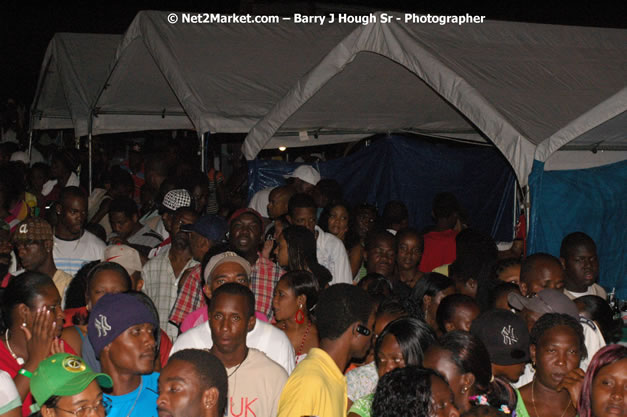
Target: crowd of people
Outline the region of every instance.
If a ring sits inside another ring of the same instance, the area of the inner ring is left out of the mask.
[[[620,342],[622,322],[614,318],[605,289],[598,284],[599,266],[594,239],[579,231],[565,231],[559,258],[545,253],[525,255],[519,242],[501,252],[490,235],[474,228],[454,194],[443,192],[432,198],[433,225],[415,229],[403,201],[391,201],[381,210],[365,202],[353,205],[343,199],[342,186],[305,163],[285,178],[285,185],[257,192],[248,205],[238,204],[223,174],[213,168],[204,174],[170,151],[146,153],[139,144],[130,144],[126,160],[106,162],[104,172],[95,173],[94,189],[88,196],[73,151],[62,147],[41,153],[38,163],[12,145],[0,144],[0,272],[1,286],[0,355],[0,417],[30,416],[189,417],[280,417],[517,416],[600,417],[625,415],[627,408],[627,348]]]

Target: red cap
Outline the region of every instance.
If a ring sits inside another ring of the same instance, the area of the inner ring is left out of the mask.
[[[254,215],[258,218],[259,222],[263,225],[263,220],[261,214],[255,210],[251,208],[243,208],[236,211],[235,211],[229,219],[229,226],[235,220],[244,214],[249,213]]]

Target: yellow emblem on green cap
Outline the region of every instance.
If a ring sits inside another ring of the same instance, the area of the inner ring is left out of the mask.
[[[78,358],[73,356],[69,356],[63,360],[62,366],[65,370],[69,372],[76,373],[82,372],[86,370],[86,366],[84,362]]]

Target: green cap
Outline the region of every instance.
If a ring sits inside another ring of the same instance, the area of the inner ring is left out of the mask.
[[[30,387],[31,392],[39,408],[52,396],[68,396],[75,395],[81,392],[95,379],[102,388],[111,388],[113,384],[112,380],[107,374],[101,373],[94,373],[88,365],[80,357],[64,353],[59,353],[49,357],[41,362],[31,378]]]

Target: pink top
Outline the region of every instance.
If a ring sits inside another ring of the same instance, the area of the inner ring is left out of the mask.
[[[206,306],[203,306],[188,314],[183,321],[180,327],[181,334],[192,328],[207,321],[208,319],[208,311]],[[255,312],[255,317],[259,320],[266,322],[268,322],[267,318],[264,314],[259,312]]]

